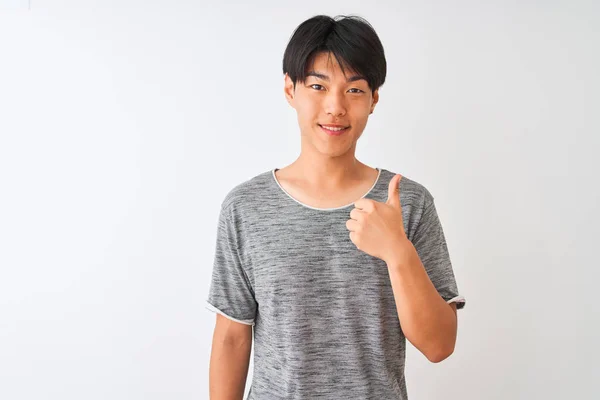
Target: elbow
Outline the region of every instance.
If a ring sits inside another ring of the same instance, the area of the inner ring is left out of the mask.
[[[445,345],[438,342],[430,342],[426,345],[422,345],[418,343],[410,336],[405,334],[406,339],[412,343],[430,362],[434,363],[438,363],[446,359],[452,355],[454,351],[455,342],[449,343]]]
[[[450,357],[454,353],[456,342],[457,335],[456,334],[456,327],[447,334],[442,337],[440,337],[434,342],[430,342],[430,346],[429,350],[426,354],[426,356],[430,362],[434,363],[438,363]]]
[[[439,349],[435,352],[431,352],[426,355],[428,360],[432,363],[438,363],[446,359],[452,355],[454,351],[454,346],[453,346],[449,348],[443,348]]]

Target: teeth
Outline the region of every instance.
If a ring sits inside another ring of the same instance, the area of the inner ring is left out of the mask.
[[[333,131],[340,131],[346,128],[338,128],[323,126],[323,128]]]

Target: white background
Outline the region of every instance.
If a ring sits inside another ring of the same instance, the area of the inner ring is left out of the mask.
[[[373,23],[387,52],[388,74],[378,104],[358,145],[357,156],[364,163],[398,172],[425,185],[434,196],[446,235],[459,288],[468,303],[459,313],[459,334],[455,353],[442,363],[432,364],[409,343],[406,370],[409,399],[598,399],[600,323],[598,307],[600,222],[598,172],[600,87],[599,34],[600,6],[595,1],[379,1],[368,6],[362,1],[249,2],[32,0],[32,6],[3,10],[0,22],[0,399],[119,399],[207,399],[209,357],[215,314],[204,308],[212,266],[219,204],[232,187],[262,172],[289,164],[298,156],[300,139],[295,111],[284,101],[282,55],[295,26],[315,14],[359,14]]]

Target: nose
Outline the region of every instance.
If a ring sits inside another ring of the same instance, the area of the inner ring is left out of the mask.
[[[341,95],[333,91],[332,91],[325,97],[325,112],[335,117],[341,116],[345,115],[346,111],[346,107],[344,95]]]

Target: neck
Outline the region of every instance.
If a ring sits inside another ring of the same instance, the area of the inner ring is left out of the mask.
[[[371,168],[366,165],[355,158],[354,153],[350,151],[342,155],[334,157],[324,155],[320,153],[311,153],[302,151],[300,155],[289,167],[290,171],[294,171],[295,175],[313,187],[325,187],[330,189],[341,188],[345,188],[355,185],[357,181],[361,181],[367,175],[371,172]]]

